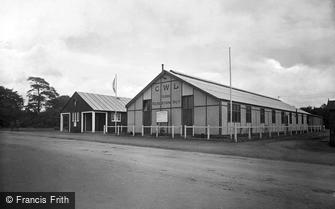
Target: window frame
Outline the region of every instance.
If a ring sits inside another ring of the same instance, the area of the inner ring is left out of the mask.
[[[252,123],[252,106],[250,105],[246,105],[246,123]]]
[[[261,124],[265,123],[265,108],[260,108],[260,122]]]
[[[272,109],[272,123],[276,123],[276,110],[274,109]]]
[[[119,112],[111,112],[111,122],[121,122],[121,113]]]
[[[241,121],[241,105],[237,103],[232,103],[232,119],[233,123],[240,123]],[[230,102],[228,102],[227,109],[227,121],[230,122]]]

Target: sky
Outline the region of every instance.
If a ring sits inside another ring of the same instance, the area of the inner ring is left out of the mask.
[[[115,74],[118,74],[118,96],[132,98],[140,91],[156,76],[161,72],[161,64],[165,64],[165,70],[173,70],[225,84],[229,84],[228,46],[232,49],[232,86],[276,98],[297,107],[310,106],[318,107],[329,99],[335,99],[335,0],[295,0],[289,1],[267,0],[248,1],[244,0],[171,0],[167,1],[149,0],[16,0],[0,0],[0,85],[13,89],[23,96],[29,89],[28,76],[42,77],[62,95],[71,95],[77,91],[114,95],[112,84]]]

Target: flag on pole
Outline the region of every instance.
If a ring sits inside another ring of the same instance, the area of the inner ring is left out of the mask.
[[[116,74],[114,79],[113,82],[113,90],[116,96],[117,96],[117,74]]]

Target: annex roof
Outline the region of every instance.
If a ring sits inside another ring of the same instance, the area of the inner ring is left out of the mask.
[[[102,111],[109,111],[126,112],[126,104],[131,100],[130,98],[120,97],[111,96],[91,93],[77,92],[80,96],[93,110]]]
[[[251,92],[239,89],[232,87],[232,101],[238,102],[260,106],[289,111],[294,112],[298,111],[299,113],[310,114],[304,111],[286,103],[278,99]],[[198,78],[174,71],[171,70],[169,73],[179,78],[189,84],[198,88],[219,99],[224,100],[230,100],[230,87],[228,86],[217,83],[199,78]]]

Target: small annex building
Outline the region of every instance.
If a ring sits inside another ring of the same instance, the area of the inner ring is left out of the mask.
[[[147,126],[171,126],[175,127],[192,126],[198,126],[194,131],[197,135],[206,134],[206,127],[213,127],[210,134],[217,135],[228,135],[233,125],[260,127],[282,127],[281,131],[294,126],[304,130],[308,130],[308,124],[318,125],[322,125],[322,119],[288,104],[278,99],[247,91],[235,88],[232,88],[232,99],[233,103],[232,110],[232,124],[230,121],[230,87],[228,86],[181,73],[174,71],[161,70],[163,71],[157,76],[126,105],[127,109],[127,114],[128,132],[132,132],[132,126],[136,133],[141,133],[141,131],[147,134],[151,131]],[[184,128],[180,128],[173,131],[177,134],[182,134]],[[161,115],[167,114],[166,121],[161,122]],[[261,129],[253,128],[252,132],[257,133]],[[165,133],[169,133],[172,129],[166,128]]]
[[[60,131],[73,132],[103,132],[105,125],[109,126],[122,125],[127,125],[127,114],[125,105],[131,100],[128,98],[111,96],[98,94],[79,92],[75,92],[63,108],[60,114]],[[114,132],[115,128],[109,128],[107,132]]]

